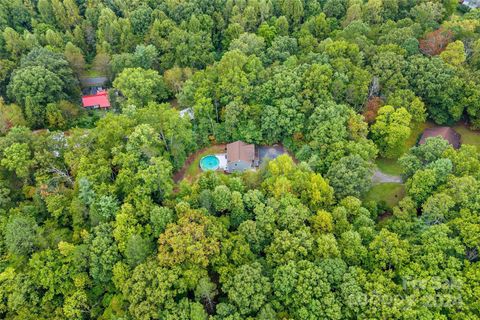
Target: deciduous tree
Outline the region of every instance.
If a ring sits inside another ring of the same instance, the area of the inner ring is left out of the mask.
[[[54,73],[41,66],[30,66],[18,70],[12,75],[12,79],[8,87],[9,97],[25,107],[27,98],[31,98],[35,103],[44,104],[57,101],[65,97],[62,80]]]
[[[371,128],[372,136],[379,147],[381,156],[382,155],[389,158],[399,157],[404,151],[404,142],[409,137],[411,132],[410,127],[411,116],[405,108],[400,108],[395,110],[392,106],[387,105],[379,109],[378,115],[374,124]]]
[[[162,78],[155,70],[147,70],[140,68],[126,68],[116,78],[113,83],[114,87],[120,91],[127,99],[127,103],[136,105],[140,107],[144,106],[149,102],[163,100],[168,97],[168,91]]]
[[[352,155],[350,156],[341,158],[341,159],[333,164],[328,171],[326,176],[328,179],[329,183],[335,191],[335,196],[339,199],[349,196],[361,197],[368,191],[371,185],[371,179],[373,172],[371,164],[357,155]]]

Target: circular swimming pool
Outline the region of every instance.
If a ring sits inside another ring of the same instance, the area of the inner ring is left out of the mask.
[[[214,155],[207,155],[200,160],[200,166],[203,171],[212,170],[217,170],[219,167],[220,162],[218,158]]]

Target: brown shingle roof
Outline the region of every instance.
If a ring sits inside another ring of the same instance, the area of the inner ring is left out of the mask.
[[[455,130],[450,127],[435,127],[433,128],[429,128],[424,131],[421,138],[419,142],[419,144],[423,144],[425,143],[427,138],[434,137],[441,137],[449,142],[455,149],[459,148],[461,143],[460,140],[461,136]]]
[[[226,145],[228,146],[227,147],[227,158],[228,162],[233,162],[241,160],[248,162],[250,162],[254,160],[255,156],[255,146],[252,144],[248,144],[242,141],[237,141]]]

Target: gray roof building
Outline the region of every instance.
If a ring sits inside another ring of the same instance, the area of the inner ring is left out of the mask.
[[[250,169],[254,166],[255,156],[255,145],[246,143],[242,141],[236,141],[227,145],[227,163],[226,172],[242,172],[246,170]]]

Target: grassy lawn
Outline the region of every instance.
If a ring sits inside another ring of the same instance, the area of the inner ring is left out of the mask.
[[[373,200],[377,202],[385,201],[388,206],[391,207],[395,206],[405,195],[405,189],[403,184],[395,183],[382,183],[373,186],[367,194],[364,201],[369,201]]]
[[[461,143],[464,144],[475,145],[480,152],[480,131],[475,131],[471,130],[466,126],[463,123],[459,123],[452,127],[461,135]]]
[[[184,179],[186,179],[189,181],[193,181],[201,172],[201,171],[199,163],[201,158],[205,156],[210,154],[214,154],[223,153],[225,148],[221,145],[215,145],[217,146],[212,146],[202,150],[196,154],[192,155],[194,158],[187,166],[185,170]]]
[[[379,170],[386,174],[393,175],[401,175],[402,173],[402,168],[398,163],[396,159],[388,159],[380,158],[375,161],[377,166]]]

